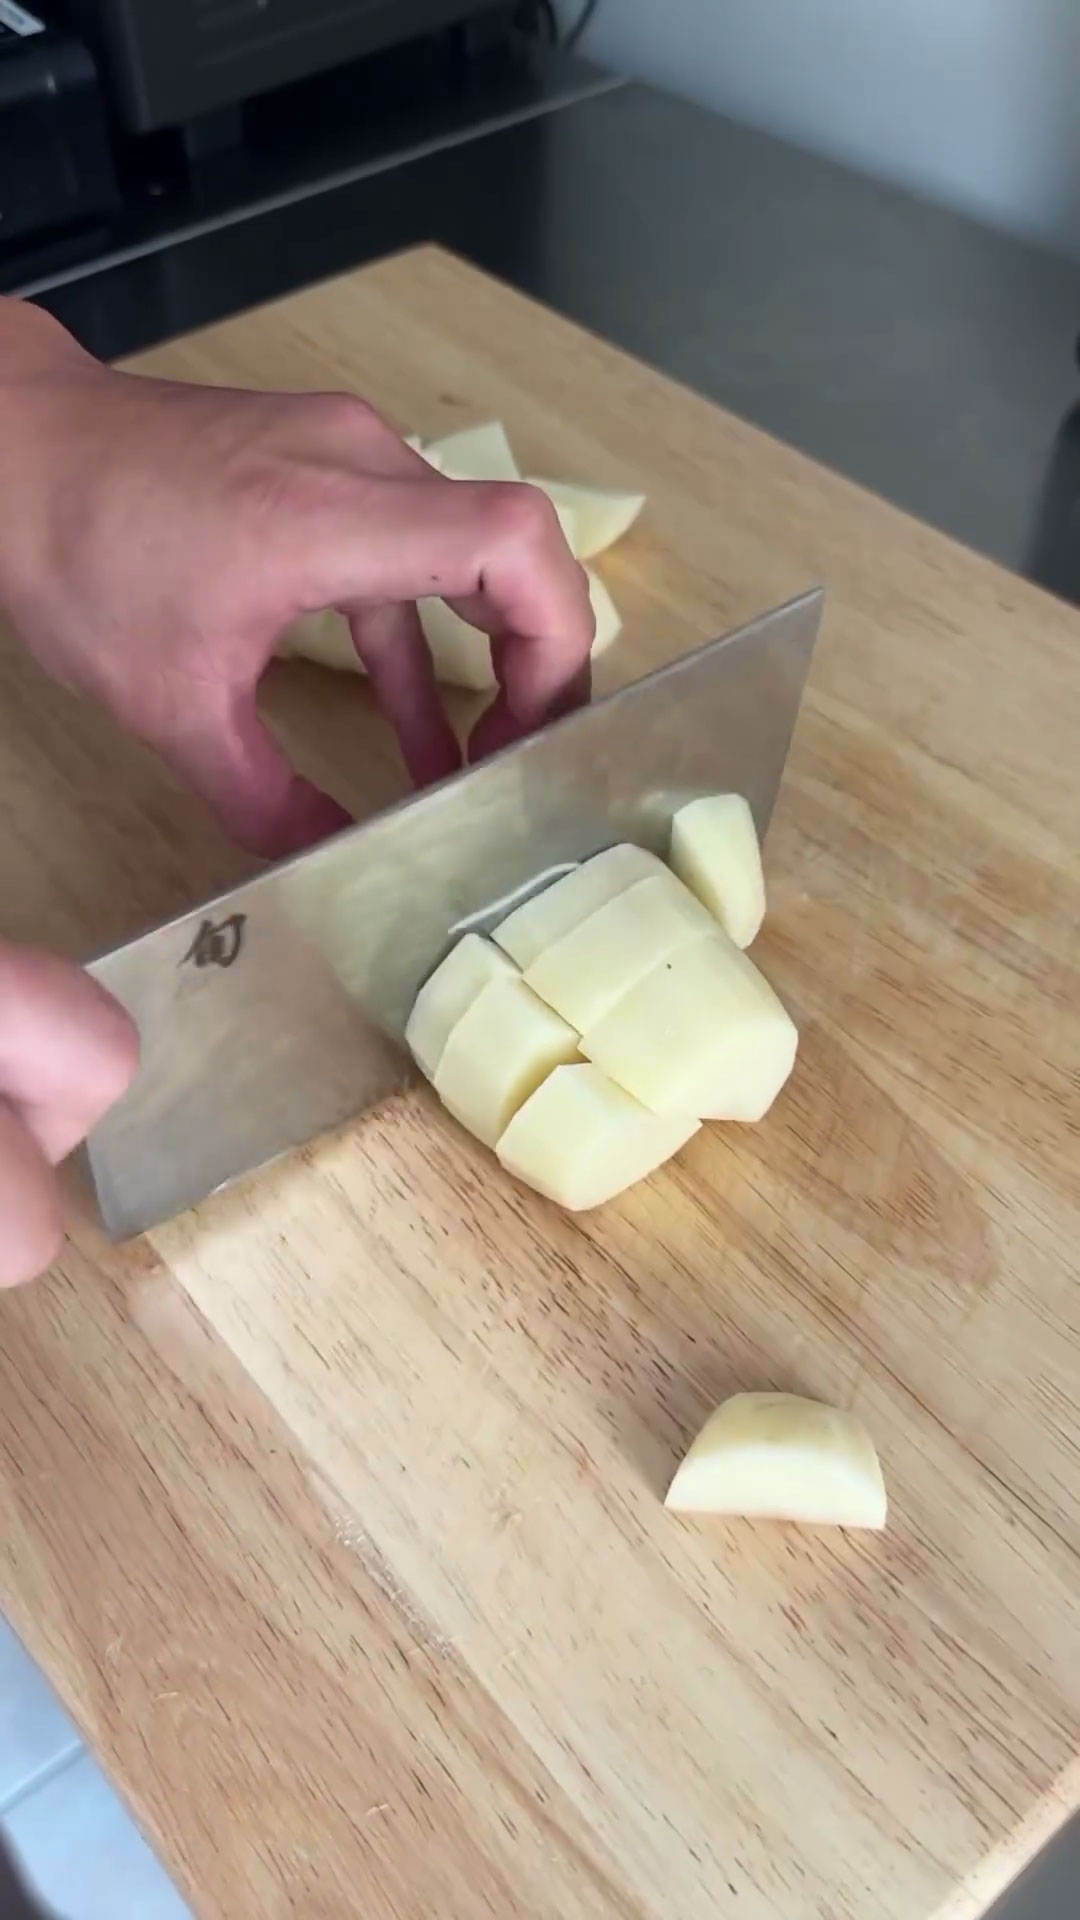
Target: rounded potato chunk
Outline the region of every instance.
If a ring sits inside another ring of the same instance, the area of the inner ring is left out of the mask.
[[[710,1417],[677,1470],[664,1504],[675,1511],[777,1519],[810,1525],[881,1529],[886,1523],[887,1497],[878,1457],[864,1425],[854,1414],[794,1395],[779,1393],[740,1393],[725,1401]]]
[[[425,1076],[433,1080],[450,1034],[483,989],[495,978],[519,978],[517,969],[502,951],[478,934],[470,933],[462,938],[431,975],[419,992],[405,1031],[405,1041]]]
[[[662,873],[635,882],[543,951],[525,973],[527,985],[581,1033],[588,1031],[656,964],[689,941],[714,935],[716,926],[708,912],[672,874]]]
[[[680,1116],[663,1118],[650,1113],[593,1066],[586,1063],[558,1066],[521,1107],[496,1145],[496,1156],[509,1172],[566,1210],[584,1211],[601,1205],[645,1177],[678,1151],[698,1129],[698,1123]]]
[[[449,477],[477,481],[518,481],[521,477],[503,425],[497,419],[457,430],[424,445],[423,450],[426,457]]]
[[[628,531],[638,517],[645,503],[645,495],[618,492],[579,484],[530,477],[530,483],[544,491],[557,507],[569,509],[574,518],[576,533],[573,549],[577,558],[585,561],[609,548]]]
[[[627,842],[597,854],[516,909],[493,932],[492,938],[524,969],[529,968],[542,952],[605,904],[638,880],[668,873],[663,861],[640,847]]]
[[[699,798],[677,812],[672,827],[669,862],[674,872],[682,879],[740,949],[749,946],[761,928],[766,904],[760,847],[751,809],[742,794],[731,793]]]
[[[698,939],[676,950],[635,984],[581,1040],[581,1052],[653,1112],[680,1113],[706,1119],[754,1122],[762,1119],[793,1069],[797,1043],[797,1029],[769,984],[749,959],[718,929],[710,937]]]
[[[518,1110],[553,1069],[577,1057],[578,1035],[518,978],[496,978],[483,988],[447,1038],[434,1078],[434,1088],[448,1111],[485,1144],[494,1148]]]

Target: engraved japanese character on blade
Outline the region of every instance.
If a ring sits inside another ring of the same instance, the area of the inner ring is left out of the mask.
[[[200,969],[211,965],[223,968],[232,967],[242,951],[247,914],[235,913],[218,924],[207,918],[202,921],[191,945],[181,961],[181,965],[192,963]]]

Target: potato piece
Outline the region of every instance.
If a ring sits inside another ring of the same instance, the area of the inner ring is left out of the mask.
[[[483,1143],[493,1148],[518,1110],[553,1069],[577,1057],[578,1035],[517,978],[496,978],[484,987],[449,1035],[434,1077],[435,1089],[446,1108]]]
[[[595,631],[591,654],[594,659],[607,650],[618,637],[622,629],[622,620],[605,584],[594,571],[585,568],[595,625]]]
[[[582,1039],[581,1051],[643,1104],[658,1113],[681,1113],[707,1119],[755,1122],[764,1116],[792,1070],[797,1044],[796,1028],[769,984],[753,964],[721,931],[678,948],[635,985]]]
[[[662,1117],[651,1114],[591,1064],[557,1066],[519,1110],[496,1145],[496,1156],[508,1171],[557,1204],[573,1212],[595,1208],[642,1179],[674,1155],[698,1129],[698,1123],[681,1117]]]
[[[761,928],[766,906],[760,847],[751,809],[742,794],[733,793],[701,797],[679,810],[673,821],[669,858],[670,865],[740,949],[749,946]]]
[[[887,1497],[878,1457],[865,1427],[855,1415],[799,1396],[780,1393],[740,1393],[725,1401],[709,1418],[674,1476],[664,1504],[673,1510],[776,1519],[815,1525],[878,1529],[886,1525]]]
[[[433,1080],[450,1034],[483,989],[495,978],[520,978],[517,968],[500,949],[478,934],[468,933],[459,941],[421,988],[405,1031],[405,1041],[425,1076]]]
[[[437,679],[443,683],[478,692],[492,691],[497,684],[491,657],[489,636],[466,622],[441,599],[424,598],[417,603],[422,629],[430,649]]]
[[[448,477],[478,481],[518,481],[521,477],[502,423],[494,420],[458,430],[426,444],[424,452]]]
[[[674,875],[664,872],[635,882],[546,948],[525,972],[526,984],[581,1033],[589,1031],[651,968],[689,941],[715,935],[715,924],[708,912]]]
[[[530,478],[529,483],[543,490],[558,508],[567,507],[574,517],[576,537],[572,548],[580,561],[588,560],[611,546],[627,532],[639,515],[645,503],[645,495],[623,493],[541,478]]]
[[[348,625],[342,616],[332,611],[304,616],[295,622],[279,637],[275,650],[279,658],[305,658],[318,664],[338,670],[361,674],[364,670],[355,650]]]
[[[658,857],[633,844],[621,844],[599,853],[524,903],[493,930],[492,938],[524,969],[530,967],[543,951],[636,881],[668,872]]]

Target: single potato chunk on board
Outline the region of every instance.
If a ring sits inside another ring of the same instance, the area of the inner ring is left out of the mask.
[[[690,1115],[704,1119],[756,1122],[763,1118],[793,1069],[797,1043],[797,1029],[768,982],[744,954],[718,928],[709,936],[684,945],[652,969],[582,1038],[580,1051],[643,1104],[658,1113]]]
[[[529,476],[529,483],[543,490],[558,508],[570,509],[575,525],[574,553],[579,560],[586,561],[613,545],[629,530],[640,514],[645,502],[644,494],[623,493],[593,487]]]
[[[458,430],[424,445],[422,450],[427,458],[449,477],[477,481],[519,481],[521,476],[502,423],[492,420]]]
[[[598,1207],[654,1171],[677,1152],[698,1129],[698,1123],[680,1116],[664,1117],[651,1114],[590,1063],[559,1065],[523,1104],[496,1145],[496,1155],[506,1170],[563,1208],[577,1212]]]
[[[578,1057],[578,1035],[518,978],[496,978],[484,987],[452,1031],[443,1049],[432,1083],[443,1104],[454,1117],[488,1147],[494,1147],[521,1106],[553,1069]]]
[[[524,970],[531,966],[545,949],[571,931],[594,912],[638,880],[669,873],[662,861],[642,848],[626,842],[595,855],[514,910],[493,932],[492,937]]]
[[[470,933],[461,939],[425,983],[417,997],[405,1031],[405,1041],[425,1076],[433,1080],[451,1033],[486,986],[498,978],[519,978],[518,970],[501,950],[478,934]]]
[[[674,1511],[781,1520],[816,1526],[881,1529],[886,1521],[887,1497],[878,1457],[865,1427],[855,1415],[799,1396],[779,1393],[739,1393],[716,1409],[693,1443],[673,1479],[664,1503]]]
[[[718,922],[737,947],[747,948],[756,936],[764,919],[766,902],[760,847],[751,809],[743,795],[732,793],[699,798],[681,809],[673,821],[668,864]]]
[[[544,950],[526,971],[526,983],[582,1034],[589,1030],[654,966],[691,940],[714,936],[716,922],[674,875],[662,872],[633,883]]]

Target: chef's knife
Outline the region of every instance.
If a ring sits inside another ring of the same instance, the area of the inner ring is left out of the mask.
[[[114,1236],[136,1233],[197,1202],[241,1174],[400,1090],[415,1077],[400,1042],[415,994],[454,938],[467,928],[489,928],[516,902],[582,858],[625,839],[665,854],[672,816],[685,802],[704,793],[733,790],[746,794],[763,835],[776,797],[821,616],[822,594],[815,590],[548,727],[538,734],[103,957],[90,970],[131,1012],[141,1033],[142,1061],[132,1089],[90,1136],[89,1163],[103,1222]]]

